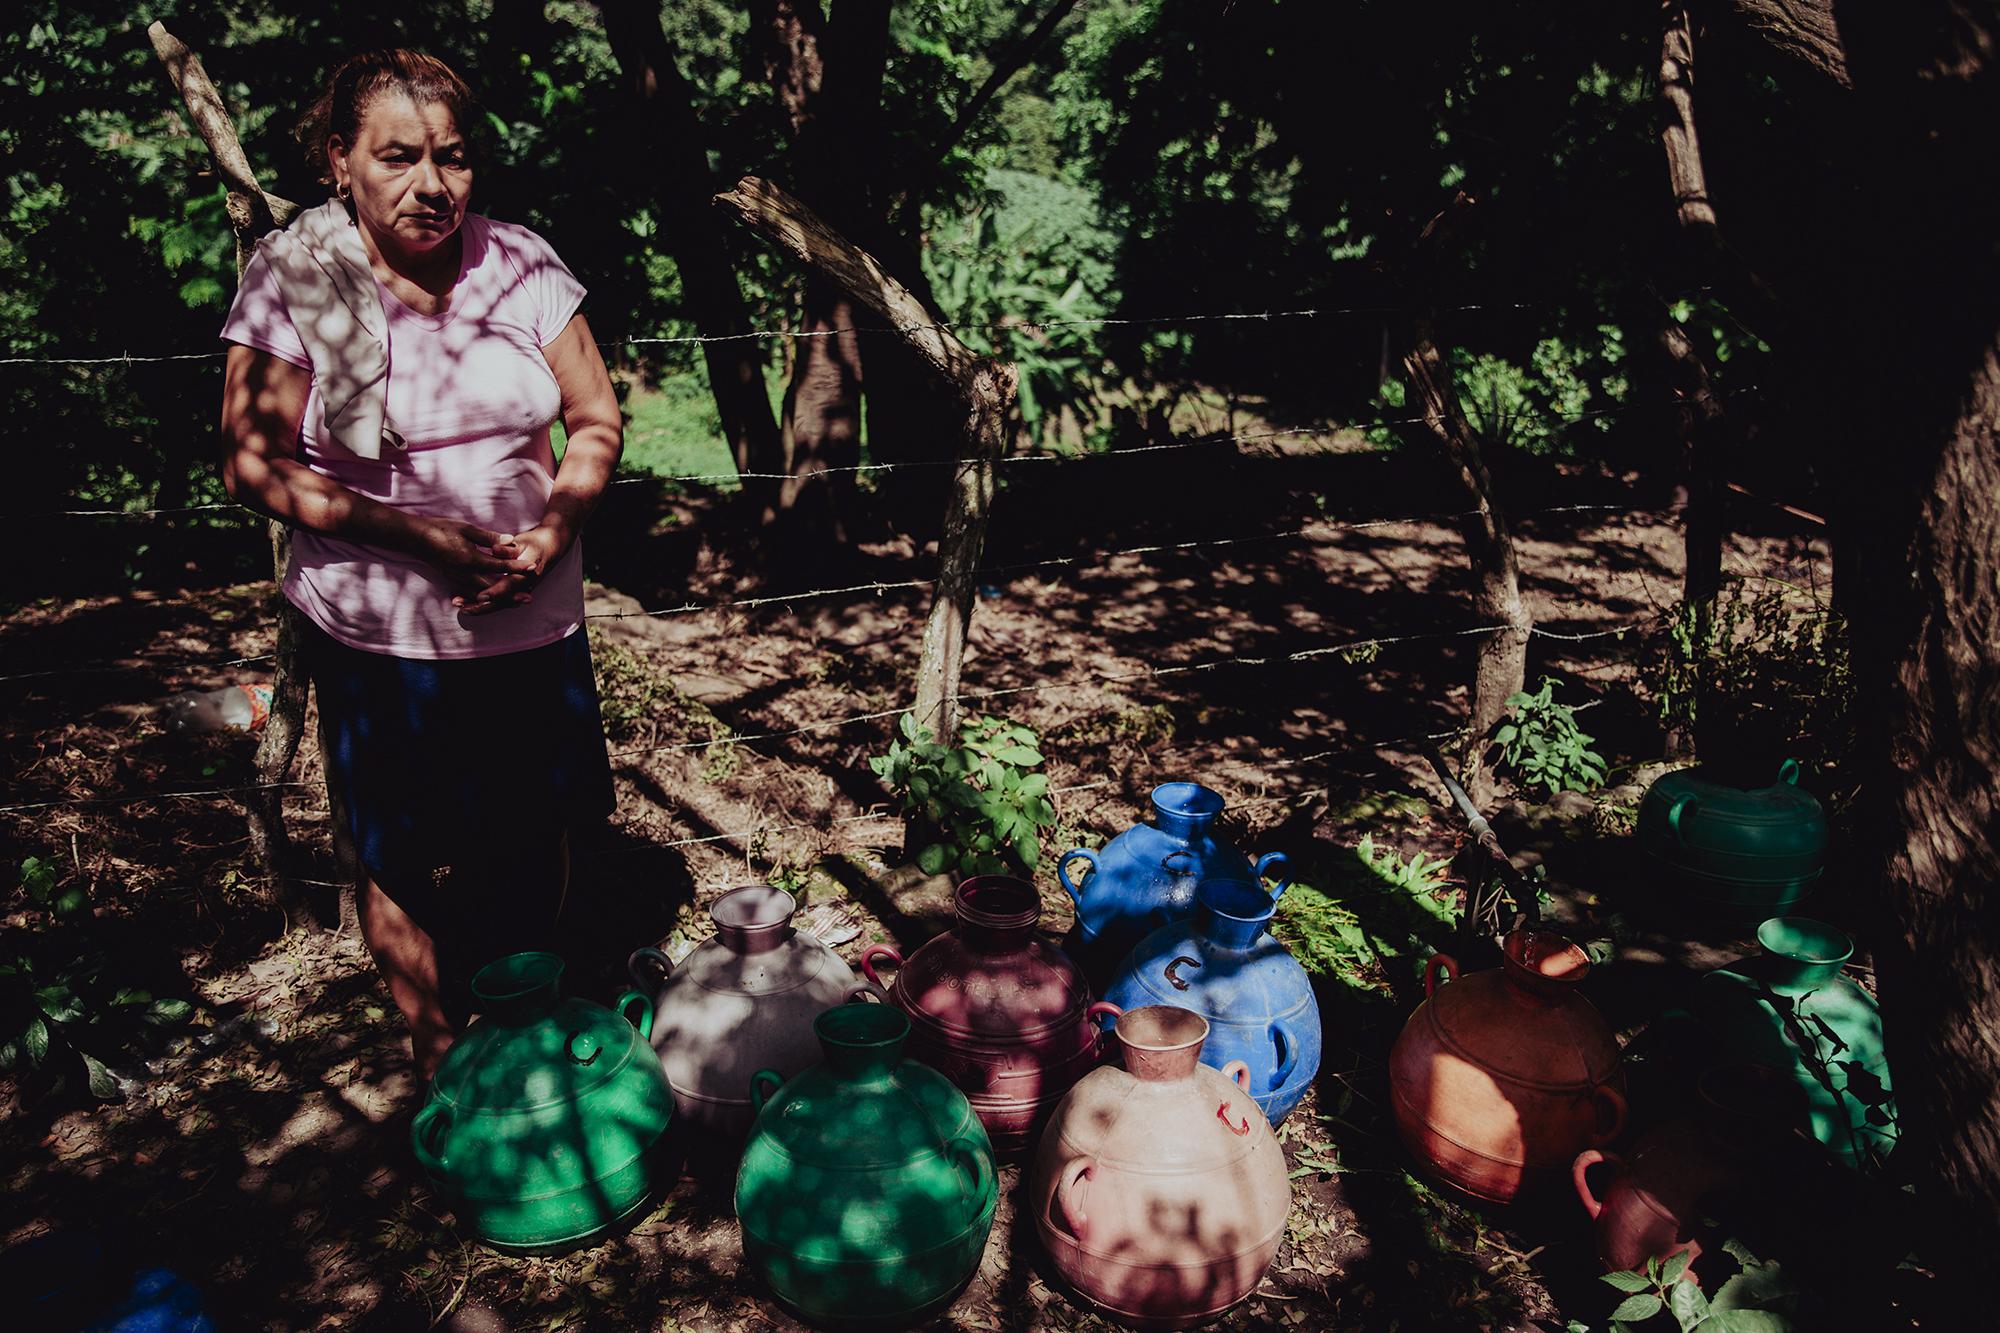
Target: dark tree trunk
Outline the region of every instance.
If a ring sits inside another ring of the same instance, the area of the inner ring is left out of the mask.
[[[881,231],[878,175],[887,155],[881,120],[881,91],[888,50],[889,0],[843,0],[828,13],[814,0],[751,0],[752,34],[777,101],[791,128],[792,181],[799,196],[831,224],[863,246],[876,246]],[[842,537],[853,498],[861,437],[864,352],[863,340],[852,334],[801,337],[795,343],[792,379],[786,393],[783,426],[786,474],[772,513],[791,541]],[[856,309],[844,294],[810,274],[804,285],[800,331],[807,336],[856,327]]]
[[[1778,53],[1780,73],[1833,108],[1813,120],[1832,209],[1784,220],[1810,243],[1802,257],[1773,246],[1773,261],[1799,263],[1799,344],[1819,372],[1829,452],[1842,460],[1836,577],[1852,622],[1860,719],[1864,882],[1880,885],[1876,959],[1908,1166],[1933,1173],[1917,1186],[1958,1266],[1944,1276],[1970,1294],[2000,1230],[2000,735],[2000,312],[2000,207],[1979,184],[1991,170],[2000,118],[2000,7],[1987,0],[1917,0],[1897,6],[1836,6],[1829,0],[1729,0],[1728,11]]]
[[[1713,709],[1702,707],[1703,650],[1713,627],[1715,602],[1722,584],[1722,556],[1725,539],[1723,464],[1728,451],[1727,422],[1705,365],[1678,324],[1668,322],[1660,330],[1659,343],[1667,361],[1678,417],[1686,501],[1682,512],[1685,560],[1682,600],[1693,620],[1696,711],[1692,730],[1676,729],[1669,737],[1669,754],[1681,758],[1703,753],[1701,739],[1711,737],[1709,753],[1714,753]]]
[[[1480,640],[1468,724],[1472,740],[1471,755],[1466,765],[1465,784],[1474,803],[1483,809],[1491,800],[1494,779],[1483,759],[1487,735],[1506,713],[1506,698],[1524,688],[1526,660],[1532,622],[1521,593],[1516,553],[1483,458],[1480,438],[1458,402],[1447,367],[1424,324],[1404,360],[1425,425],[1440,444],[1471,507],[1479,510],[1460,523],[1475,583],[1474,604],[1479,623],[1505,626]]]
[[[660,26],[658,7],[635,0],[604,0],[603,10],[614,55],[640,109],[639,140],[649,160],[663,164],[654,173],[659,218],[682,282],[683,297],[701,335],[723,337],[749,333],[751,325],[721,221],[707,202],[716,191],[690,89],[679,70],[675,51]],[[783,448],[765,383],[769,347],[759,340],[703,343],[703,354],[721,423],[739,471],[774,475],[783,466]],[[773,482],[746,480],[744,494],[750,504],[767,508],[777,490]]]

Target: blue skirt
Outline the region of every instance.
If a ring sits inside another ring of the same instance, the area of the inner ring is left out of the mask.
[[[357,856],[383,891],[428,930],[455,905],[429,902],[443,868],[487,878],[494,908],[528,866],[543,867],[564,832],[612,812],[613,790],[587,638],[582,629],[541,648],[472,659],[422,660],[366,652],[342,644],[306,621],[304,653],[321,712],[324,756],[330,783],[343,794]]]

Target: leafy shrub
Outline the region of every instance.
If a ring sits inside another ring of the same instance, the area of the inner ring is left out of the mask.
[[[1708,607],[1678,603],[1667,616],[1661,649],[1642,666],[1642,680],[1651,693],[1659,722],[1668,727],[1693,730],[1705,745],[1726,744],[1762,761],[1780,752],[1820,772],[1843,772],[1851,758],[1855,737],[1854,688],[1847,623],[1818,591],[1769,578],[1728,580]],[[1703,763],[1732,756],[1703,753]]]
[[[1519,692],[1508,698],[1509,719],[1496,728],[1493,737],[1502,764],[1524,788],[1543,788],[1550,795],[1563,791],[1590,791],[1605,784],[1607,769],[1604,757],[1589,747],[1594,738],[1580,729],[1575,720],[1575,707],[1554,700],[1555,678],[1544,675],[1536,692]]]
[[[1046,774],[1033,771],[1044,762],[1034,730],[990,715],[965,718],[958,746],[943,745],[905,713],[887,754],[870,759],[870,766],[899,802],[904,815],[915,820],[924,842],[915,860],[925,874],[1029,874],[1040,861],[1039,830],[1056,822]]]
[[[1426,939],[1454,922],[1454,906],[1445,881],[1447,862],[1418,853],[1407,861],[1390,847],[1377,848],[1370,834],[1364,834],[1353,850],[1353,858],[1327,868],[1326,889],[1296,880],[1280,899],[1274,929],[1307,971],[1329,974],[1360,988],[1377,988],[1383,983],[1381,968],[1393,961],[1427,954]]]
[[[0,940],[0,1067],[17,1078],[23,1102],[31,1104],[79,1085],[97,1100],[112,1100],[122,1095],[112,1066],[129,1062],[156,1048],[192,1015],[192,1006],[182,999],[156,999],[150,992],[108,979],[118,970],[86,934],[89,902],[81,886],[61,887],[52,863],[30,856],[19,866],[19,884],[34,907],[27,929],[9,930]]]

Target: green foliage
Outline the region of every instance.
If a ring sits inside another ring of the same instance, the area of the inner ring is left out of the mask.
[[[1036,733],[1026,726],[985,715],[963,719],[959,745],[944,745],[905,713],[887,754],[870,759],[870,766],[900,804],[903,815],[913,818],[929,838],[916,857],[925,874],[1029,874],[1040,861],[1039,831],[1056,820],[1046,774],[1035,771],[1043,762]]]
[[[1662,725],[1694,729],[1702,741],[1738,747],[1761,758],[1775,753],[1798,758],[1812,771],[1846,773],[1855,745],[1855,689],[1847,624],[1819,591],[1776,580],[1731,578],[1708,606],[1677,605],[1667,614],[1660,649],[1642,665],[1642,676]],[[1703,754],[1704,762],[1727,756]]]
[[[29,856],[18,867],[17,882],[31,906],[29,926],[0,935],[0,1070],[15,1075],[24,1101],[33,1103],[65,1091],[108,1101],[122,1096],[113,1068],[160,1047],[167,1036],[191,1018],[192,1006],[184,1000],[165,998],[111,979],[117,969],[90,937],[87,894],[80,885],[63,886],[52,862]]]
[[[1273,929],[1308,971],[1327,974],[1362,989],[1382,988],[1389,963],[1419,958],[1454,920],[1454,893],[1445,886],[1446,863],[1419,852],[1407,861],[1392,848],[1376,846],[1369,832],[1354,847],[1353,856],[1324,869],[1329,873],[1316,877],[1326,888],[1299,879],[1280,897]]]
[[[1111,237],[1098,225],[1088,194],[1075,186],[997,169],[987,176],[991,201],[942,231],[934,230],[923,258],[938,302],[968,347],[1015,363],[1020,373],[1017,408],[1024,433],[1033,444],[1052,444],[1066,417],[1087,432],[1097,418],[1103,358],[1092,331],[1072,322],[1100,317],[1110,280]]]
[[[1576,707],[1554,699],[1555,678],[1544,675],[1537,690],[1513,694],[1506,701],[1510,717],[1496,728],[1492,738],[1503,766],[1512,772],[1520,785],[1531,790],[1539,788],[1551,795],[1563,791],[1588,791],[1603,786],[1607,775],[1606,760],[1589,746],[1594,737],[1581,731],[1575,720]]]
[[[1630,392],[1623,370],[1623,333],[1616,325],[1600,324],[1596,328],[1566,337],[1544,337],[1533,344],[1525,368],[1493,353],[1456,349],[1452,357],[1454,385],[1471,421],[1486,439],[1538,455],[1576,453],[1575,441],[1608,432],[1614,421],[1605,411],[1622,403]]]
[[[1602,1280],[1625,1296],[1611,1313],[1611,1328],[1618,1333],[1665,1315],[1684,1333],[1699,1329],[1711,1333],[1792,1333],[1795,1323],[1772,1306],[1790,1303],[1793,1296],[1774,1263],[1762,1263],[1732,1240],[1724,1246],[1743,1266],[1720,1286],[1711,1299],[1686,1272],[1692,1256],[1686,1249],[1663,1261],[1650,1257],[1641,1269],[1607,1274]],[[1580,1321],[1569,1322],[1570,1333],[1587,1333]]]

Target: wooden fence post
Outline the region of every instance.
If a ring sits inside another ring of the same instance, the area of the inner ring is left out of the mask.
[[[949,743],[957,735],[960,668],[975,599],[974,572],[981,556],[994,484],[993,469],[1006,441],[1008,413],[1019,381],[1016,366],[976,355],[942,327],[920,301],[871,256],[841,236],[785,190],[755,177],[746,177],[714,200],[781,248],[827,276],[886,319],[958,394],[968,413],[939,543],[939,573],[925,629],[917,673],[914,716],[940,740]]]
[[[280,594],[271,710],[254,759],[258,787],[246,802],[252,851],[269,875],[270,888],[264,898],[273,905],[287,906],[301,898],[291,877],[280,784],[285,782],[303,736],[308,684],[299,660],[300,613]],[[206,143],[222,180],[228,188],[227,210],[234,235],[239,279],[262,235],[288,222],[300,210],[297,204],[262,190],[236,135],[227,109],[196,54],[157,21],[147,28],[151,43],[182,99],[195,128]],[[291,530],[286,524],[267,521],[275,579],[281,587],[291,558]],[[351,865],[351,848],[330,789],[336,851]]]

